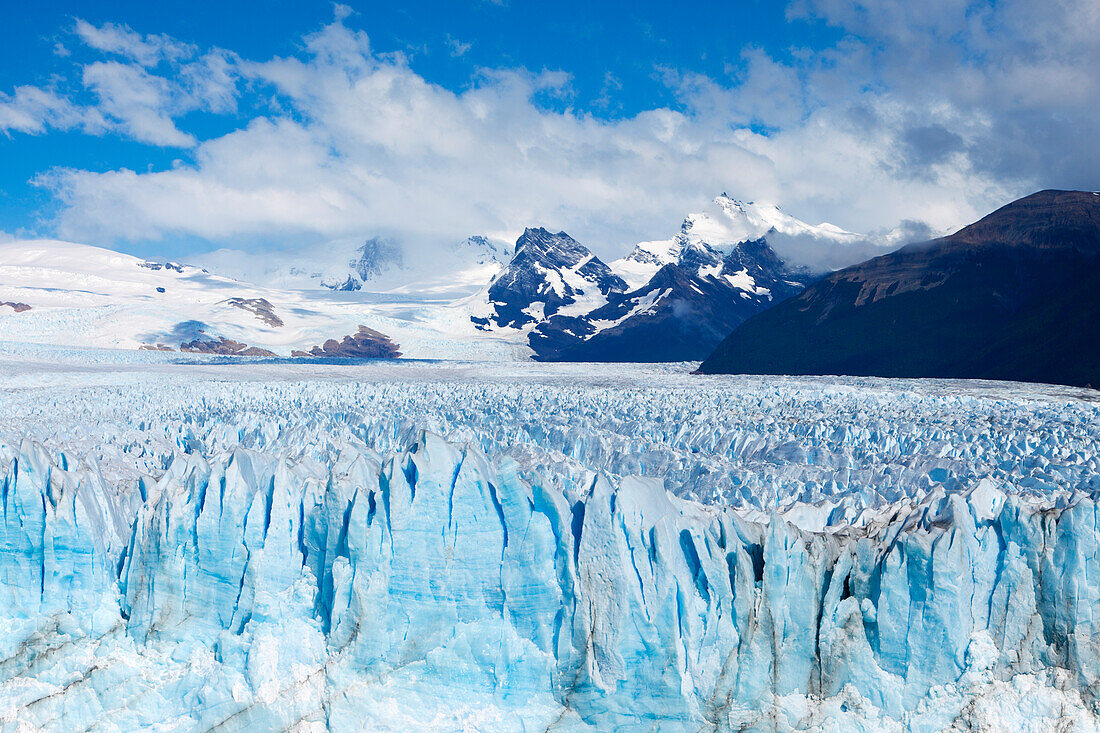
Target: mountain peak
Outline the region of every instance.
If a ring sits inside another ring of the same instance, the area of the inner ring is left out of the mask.
[[[1100,195],[1089,191],[1057,190],[1049,189],[1034,193],[1003,206],[948,238],[965,246],[974,246],[994,242],[1003,244],[1047,249],[1064,248],[1084,248],[1095,252],[1100,246]]]
[[[588,254],[588,249],[581,245],[564,231],[560,231],[555,234],[542,227],[528,227],[517,240],[515,250],[517,255],[521,252],[538,252],[544,255],[551,252],[561,252],[576,256],[583,256]]]
[[[461,260],[469,260],[469,262],[459,264],[482,265],[492,263],[505,264],[510,257],[512,253],[510,248],[494,241],[483,235],[473,235],[454,244],[451,248],[452,252]]]
[[[646,361],[679,360],[704,358],[721,339],[747,318],[800,291],[807,279],[805,273],[790,270],[763,239],[736,244],[725,257],[704,241],[681,234],[666,242],[642,242],[629,259],[616,264],[634,280],[639,273],[653,271],[642,285],[633,285],[629,291],[612,293],[602,307],[584,314],[571,310],[547,318],[532,331],[529,341],[539,360]]]
[[[670,239],[639,243],[628,256],[612,263],[614,269],[626,279],[632,287],[639,287],[649,280],[663,265],[679,263],[688,248],[693,248],[696,260],[700,252],[709,250],[714,253],[712,259],[721,260],[719,253],[728,254],[737,250],[740,245],[761,240],[770,236],[803,237],[830,243],[847,243],[861,240],[863,236],[843,230],[831,224],[810,225],[787,214],[776,204],[738,200],[724,192],[710,201],[710,206],[701,211],[691,213],[683,220],[679,233]]]
[[[499,327],[520,328],[566,309],[588,311],[603,305],[609,293],[627,290],[627,284],[583,245],[563,231],[554,234],[543,228],[528,227],[516,242],[515,253],[508,265],[491,281],[487,292],[491,313],[487,318],[473,320],[479,327],[487,329],[494,325]]]

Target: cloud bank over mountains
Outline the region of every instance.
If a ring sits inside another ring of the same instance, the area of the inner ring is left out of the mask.
[[[1100,63],[1100,6],[1086,0],[1067,0],[1038,7],[1031,2],[930,2],[801,0],[788,7],[790,23],[825,23],[843,31],[836,45],[779,61],[748,47],[723,79],[667,68],[653,70],[675,91],[679,104],[618,118],[569,106],[569,71],[484,67],[457,92],[426,81],[402,54],[377,51],[348,9],[338,5],[332,23],[304,37],[297,55],[256,60],[111,23],[97,26],[78,19],[66,39],[102,57],[78,66],[79,79],[20,87],[0,96],[0,130],[10,135],[78,131],[91,135],[118,135],[150,145],[180,149],[181,161],[155,170],[55,168],[35,178],[59,204],[48,225],[58,237],[105,244],[187,238],[218,247],[292,246],[367,236],[390,236],[410,247],[432,247],[476,232],[511,239],[529,224],[566,230],[604,256],[622,254],[635,242],[674,232],[683,216],[722,190],[743,198],[775,201],[803,220],[897,238],[899,224],[921,234],[951,230],[1022,193],[1041,187],[1096,187],[1095,171],[1100,169],[1100,123],[1093,109],[1100,83],[1090,71]],[[194,114],[230,116],[236,129],[203,138],[188,122]]]

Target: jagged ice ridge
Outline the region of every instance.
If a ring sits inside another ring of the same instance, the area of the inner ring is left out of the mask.
[[[477,729],[844,730],[1042,729],[1095,730],[1100,674],[1100,537],[1096,501],[1098,406],[1079,391],[885,380],[690,378],[669,368],[517,368],[513,371],[377,367],[123,368],[64,380],[18,371],[0,396],[7,419],[0,431],[0,727],[8,729],[337,730]]]

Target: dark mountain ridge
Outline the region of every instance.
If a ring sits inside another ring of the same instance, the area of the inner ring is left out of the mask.
[[[725,339],[699,369],[702,373],[839,374],[864,376],[1002,379],[1080,385],[1100,385],[1100,193],[1046,190],[1011,203],[951,236],[913,245],[830,274],[795,297],[746,321]]]
[[[790,270],[763,239],[740,243],[726,256],[706,245],[685,245],[677,261],[663,265],[646,284],[632,291],[610,294],[607,304],[580,317],[557,316],[548,319],[533,331],[529,340],[537,359],[545,361],[624,361],[647,362],[696,360],[704,358],[735,327],[753,315],[802,290],[811,278],[808,274]]]

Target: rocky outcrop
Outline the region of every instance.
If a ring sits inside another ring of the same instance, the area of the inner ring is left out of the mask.
[[[320,346],[316,346],[308,351],[294,350],[291,357],[323,357],[369,359],[394,359],[400,357],[399,345],[395,343],[386,335],[360,324],[358,332],[343,337],[340,341],[328,339]]]
[[[266,298],[246,298],[234,297],[221,302],[231,306],[244,310],[253,314],[262,322],[266,325],[277,328],[283,326],[284,322],[276,314],[273,306]]]
[[[180,344],[180,352],[244,356],[276,356],[275,352],[258,347],[253,346],[224,337],[215,338],[201,338]]]

